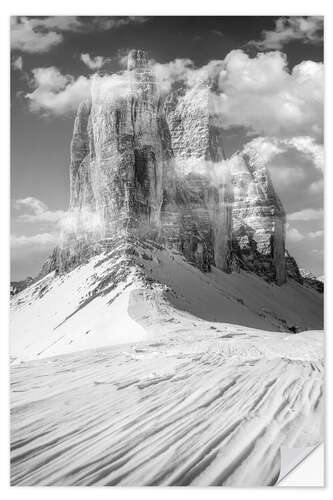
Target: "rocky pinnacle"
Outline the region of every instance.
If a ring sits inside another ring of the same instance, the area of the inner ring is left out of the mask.
[[[142,50],[132,50],[128,56],[127,70],[119,75],[94,76],[90,99],[80,105],[76,116],[71,149],[70,182],[70,209],[74,215],[75,223],[65,236],[63,249],[75,254],[79,241],[94,242],[117,236],[154,239],[164,245],[176,248],[191,262],[204,271],[210,271],[212,264],[227,272],[243,267],[279,284],[285,282],[285,212],[272,184],[267,168],[253,152],[249,155],[237,154],[226,161],[223,148],[223,126],[211,103],[215,90],[203,81],[190,89],[182,88],[162,97],[157,85],[153,67],[146,52]]]

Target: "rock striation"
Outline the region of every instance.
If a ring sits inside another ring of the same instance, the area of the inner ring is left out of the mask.
[[[255,150],[235,154],[231,159],[231,172],[234,194],[234,202],[232,211],[233,223],[233,233],[237,252],[247,269],[275,281],[279,284],[285,283],[286,277],[285,246],[285,227],[286,215],[281,202],[274,189],[268,169]]]
[[[127,70],[120,75],[94,75],[90,99],[81,103],[76,116],[71,147],[70,180],[70,211],[61,248],[55,250],[44,267],[44,273],[49,270],[66,271],[102,248],[112,240],[127,239],[134,242],[138,239],[149,239],[181,252],[185,258],[203,271],[209,271],[213,265],[228,273],[241,267],[282,285],[286,278],[285,249],[285,212],[272,184],[268,170],[253,151],[240,153],[227,160],[223,148],[223,125],[214,110],[214,87],[209,81],[200,81],[191,89],[178,89],[161,98],[153,69],[144,50],[134,50],[129,53]]]
[[[173,93],[167,98],[164,106],[166,118],[170,133],[177,177],[182,180],[184,190],[187,195],[187,201],[183,211],[183,227],[188,236],[185,240],[191,245],[191,235],[195,234],[198,244],[198,248],[202,248],[203,255],[207,264],[207,270],[212,263],[224,271],[231,271],[232,217],[233,194],[229,167],[224,154],[221,125],[211,109],[212,89],[208,84],[198,84],[190,92],[178,91]],[[183,253],[187,256],[188,252],[182,248]]]

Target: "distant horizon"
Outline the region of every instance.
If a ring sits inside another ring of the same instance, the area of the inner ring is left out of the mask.
[[[68,209],[70,145],[77,106],[89,93],[91,76],[100,69],[110,74],[123,71],[125,54],[133,47],[147,49],[165,81],[188,78],[188,74],[223,66],[224,91],[229,103],[222,115],[225,125],[224,147],[228,158],[249,143],[256,147],[269,168],[275,188],[287,212],[287,232],[286,247],[300,267],[318,276],[323,275],[323,154],[323,31],[322,18],[253,16],[247,17],[79,17],[58,16],[54,17],[13,17],[11,21],[12,46],[11,61],[11,280],[16,281],[35,276],[56,245],[60,220]]]

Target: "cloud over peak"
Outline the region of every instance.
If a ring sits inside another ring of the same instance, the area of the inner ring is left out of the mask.
[[[289,71],[286,56],[279,51],[260,53],[251,58],[243,50],[232,50],[223,60],[214,60],[200,68],[196,68],[190,59],[176,59],[164,64],[152,62],[152,68],[156,74],[156,78],[162,93],[168,93],[176,82],[181,83],[189,90],[203,83],[214,84],[214,91],[211,95],[211,107],[213,113],[220,115],[224,128],[244,127],[254,134],[275,136],[281,138],[309,136],[321,139],[323,131],[324,68],[322,63],[307,61],[302,62]],[[31,111],[42,111],[59,115],[72,111],[89,92],[90,80],[83,76],[76,78],[70,75],[64,75],[56,67],[36,68],[32,71],[32,91],[26,95],[30,102]],[[93,58],[88,54],[82,54],[81,59],[87,66],[94,70],[102,66],[106,61],[100,56]],[[108,75],[111,79],[120,75]]]

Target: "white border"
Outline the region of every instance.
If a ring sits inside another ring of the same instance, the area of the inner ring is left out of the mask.
[[[0,258],[1,272],[0,291],[1,295],[0,334],[1,342],[0,377],[1,387],[0,458],[1,488],[2,498],[40,498],[44,500],[45,496],[57,499],[60,494],[63,499],[69,498],[90,499],[92,494],[105,497],[122,498],[127,496],[144,497],[153,500],[173,497],[194,499],[203,495],[218,496],[225,495],[229,498],[238,498],[243,494],[248,498],[257,500],[266,499],[268,494],[276,495],[282,494],[282,488],[233,489],[223,488],[157,488],[93,488],[40,488],[9,488],[9,405],[8,350],[9,242],[9,95],[9,16],[17,14],[26,15],[325,15],[325,61],[327,78],[326,83],[326,129],[326,227],[325,249],[326,261],[325,271],[326,283],[326,304],[333,304],[327,277],[331,275],[333,255],[329,255],[332,233],[329,229],[329,221],[333,214],[333,191],[331,170],[333,167],[330,153],[332,146],[332,124],[328,111],[333,108],[329,89],[333,89],[331,69],[331,53],[333,49],[333,23],[331,14],[333,2],[328,0],[280,0],[276,3],[265,0],[242,0],[227,2],[222,0],[194,2],[196,0],[167,0],[162,3],[155,0],[123,0],[119,2],[113,2],[109,0],[89,2],[61,0],[48,4],[40,0],[12,0],[1,6],[0,42],[2,71],[1,86],[1,158],[0,177],[1,229]],[[295,496],[305,500],[314,496],[322,496],[333,495],[329,476],[326,480],[328,487],[321,489],[304,488],[294,489],[283,488],[283,498],[295,500]],[[328,305],[326,312],[327,347],[326,358],[331,357],[330,340],[331,313]],[[327,390],[327,422],[332,422],[331,401]],[[326,452],[326,472],[333,469],[330,454]],[[327,361],[326,366],[326,374],[328,379],[331,372]],[[328,425],[326,436],[330,436],[330,430]],[[304,476],[304,485],[308,478]]]

